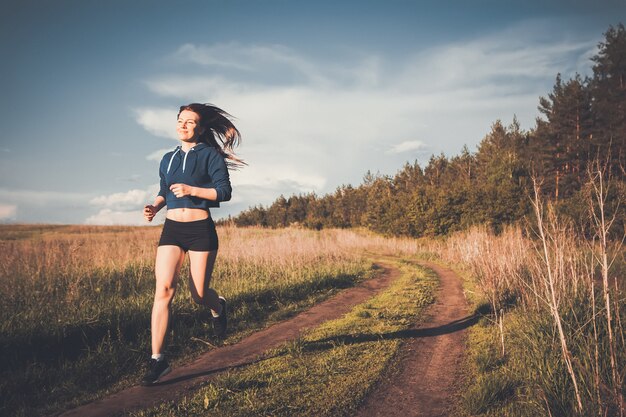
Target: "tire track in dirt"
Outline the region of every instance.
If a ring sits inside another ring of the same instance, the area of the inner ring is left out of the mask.
[[[364,282],[355,287],[347,289],[291,319],[278,323],[247,337],[235,344],[214,349],[203,354],[190,364],[176,368],[159,383],[150,387],[134,386],[106,397],[65,412],[61,416],[73,416],[88,417],[121,415],[126,412],[143,409],[190,394],[198,387],[217,373],[255,362],[264,352],[298,336],[303,330],[317,326],[326,321],[338,318],[348,312],[356,305],[362,303],[390,285],[400,274],[398,269],[386,264],[382,264],[383,271],[375,277]]]
[[[441,280],[435,303],[426,310],[424,319],[407,333],[409,337],[400,352],[397,364],[367,397],[355,415],[359,417],[383,416],[388,417],[406,417],[413,416],[430,417],[450,415],[458,404],[458,400],[463,380],[463,363],[465,352],[466,328],[476,323],[476,317],[468,315],[468,305],[463,292],[460,278],[451,270],[432,263],[420,262],[420,264],[435,271]]]

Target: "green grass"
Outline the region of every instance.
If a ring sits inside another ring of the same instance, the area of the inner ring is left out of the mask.
[[[608,415],[619,415],[615,404],[611,402],[611,393],[604,389],[600,390],[601,400],[597,398],[594,386],[593,368],[592,331],[588,328],[578,326],[583,323],[590,327],[590,306],[581,298],[571,310],[562,314],[564,325],[568,332],[568,345],[572,355],[583,404],[583,410],[578,412],[572,383],[561,355],[559,341],[550,317],[539,312],[515,308],[505,316],[505,344],[507,351],[505,358],[501,356],[498,330],[488,318],[483,318],[478,325],[470,329],[468,348],[468,364],[472,377],[463,397],[465,412],[469,415],[513,417],[548,415],[564,417],[596,415],[601,408]],[[608,350],[599,352],[600,364],[600,379],[610,382],[610,367]],[[618,355],[618,369],[623,370],[626,363],[626,352],[620,351]],[[602,323],[599,323],[599,334],[605,348],[607,335]],[[626,318],[622,310],[622,321]],[[575,333],[570,329],[578,329]],[[623,385],[622,392],[626,389]]]
[[[403,275],[384,292],[356,307],[344,317],[327,322],[279,348],[266,352],[261,361],[241,369],[233,370],[219,375],[193,394],[173,403],[169,403],[133,414],[137,417],[158,416],[226,415],[231,416],[259,416],[263,415],[282,416],[333,416],[350,415],[393,362],[395,356],[404,339],[411,336],[408,329],[427,305],[433,302],[433,294],[438,282],[434,273],[415,266],[398,263]]]

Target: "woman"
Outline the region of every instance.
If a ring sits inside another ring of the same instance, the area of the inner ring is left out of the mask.
[[[162,352],[170,316],[170,307],[175,293],[178,275],[186,253],[190,256],[190,289],[195,302],[210,308],[215,335],[221,338],[225,336],[227,321],[226,300],[209,287],[218,248],[218,239],[214,223],[210,215],[210,207],[219,207],[219,202],[230,200],[232,190],[227,166],[236,167],[244,163],[233,155],[233,148],[240,142],[240,133],[229,119],[230,115],[215,106],[205,104],[193,103],[179,108],[177,124],[177,133],[181,143],[175,150],[165,154],[160,164],[160,190],[153,204],[144,206],[143,216],[150,222],[160,209],[167,205],[167,213],[157,250],[155,267],[156,285],[151,323],[152,356],[146,373],[142,381],[143,385],[152,385],[172,370]]]

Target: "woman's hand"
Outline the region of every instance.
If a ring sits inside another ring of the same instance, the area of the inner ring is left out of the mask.
[[[144,218],[149,222],[151,222],[155,216],[157,212],[158,211],[156,207],[152,205],[147,205],[144,207],[143,214]]]
[[[174,194],[177,198],[179,198],[192,195],[193,187],[185,184],[179,183],[175,184],[171,184],[170,189]]]

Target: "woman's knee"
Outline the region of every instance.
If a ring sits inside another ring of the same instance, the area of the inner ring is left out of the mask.
[[[165,301],[169,303],[173,299],[175,292],[175,286],[171,285],[157,285],[155,292],[155,300],[160,301]]]

